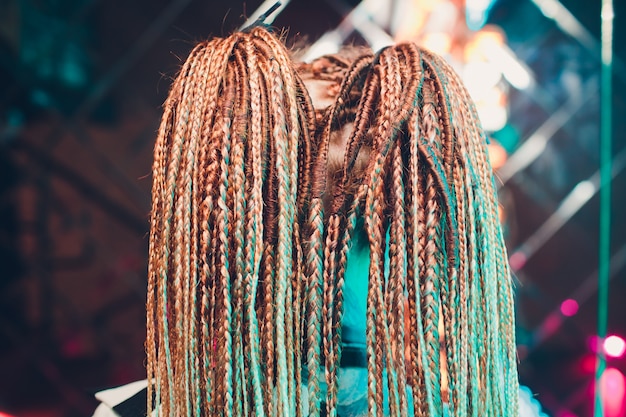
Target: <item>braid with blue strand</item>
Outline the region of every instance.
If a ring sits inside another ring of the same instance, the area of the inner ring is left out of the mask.
[[[171,86],[154,150],[151,229],[149,254],[146,345],[148,385],[149,412],[161,416],[341,416],[346,403],[342,366],[345,329],[355,279],[363,283],[362,348],[365,356],[362,412],[375,417],[517,416],[518,398],[511,277],[498,216],[494,181],[476,109],[458,76],[443,59],[408,42],[394,45],[377,52],[354,48],[307,63],[294,63],[281,39],[264,27],[255,26],[222,39],[216,38],[195,46]],[[368,255],[351,258],[357,242]],[[352,270],[364,271],[361,277],[350,276]]]

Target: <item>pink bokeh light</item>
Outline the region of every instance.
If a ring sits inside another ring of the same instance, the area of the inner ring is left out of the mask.
[[[587,344],[590,351],[596,354],[598,353],[599,348],[600,338],[596,335],[592,335],[587,338]]]
[[[572,299],[566,299],[561,303],[560,310],[563,315],[567,317],[569,317],[573,316],[578,312],[579,306],[578,302]]]
[[[608,368],[604,372],[601,378],[601,396],[604,408],[605,417],[623,417],[626,406],[625,400],[626,388],[626,378],[618,369],[612,368]]]

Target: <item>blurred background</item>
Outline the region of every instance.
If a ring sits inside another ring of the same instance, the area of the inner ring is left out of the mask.
[[[0,416],[39,417],[91,415],[96,404],[92,394],[101,389],[145,378],[144,357],[146,276],[150,202],[152,146],[171,80],[196,41],[231,33],[259,8],[262,1],[172,0],[0,0]],[[598,305],[599,175],[601,96],[601,3],[595,0],[294,0],[284,4],[273,25],[286,30],[288,42],[300,48],[310,43],[309,57],[336,50],[342,44],[370,44],[374,49],[398,40],[413,40],[445,56],[464,78],[479,108],[481,119],[491,139],[490,150],[498,179],[502,218],[516,282],[519,369],[521,382],[531,388],[549,417],[583,417],[592,415]],[[613,167],[608,335],[604,345],[609,369],[605,375],[607,417],[626,416],[624,339],[626,335],[626,110],[626,2],[616,0],[612,99],[610,104],[613,114]]]

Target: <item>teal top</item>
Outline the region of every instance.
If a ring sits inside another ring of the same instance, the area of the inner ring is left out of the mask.
[[[344,312],[342,332],[342,337],[344,346],[348,346],[365,349],[366,343],[366,318],[370,251],[366,236],[357,229],[355,235],[352,239],[351,246],[347,258],[346,272],[344,279]]]
[[[361,227],[357,227],[351,241],[351,245],[347,257],[346,273],[344,279],[344,311],[342,333],[343,346],[366,350],[366,319],[368,284],[370,257],[369,242]],[[367,402],[367,369],[359,367],[353,368],[347,368],[343,367],[338,370],[338,415],[342,417],[359,417],[368,415]],[[411,387],[407,387],[407,396],[409,403],[409,415],[413,415],[413,409]],[[389,414],[388,400],[385,394],[383,407],[385,415]],[[388,268],[389,260],[388,251],[385,251],[385,269]],[[320,375],[322,394],[325,390],[323,375]],[[383,377],[384,386],[383,392],[387,392],[387,378]],[[443,417],[447,417],[447,410],[444,410]]]

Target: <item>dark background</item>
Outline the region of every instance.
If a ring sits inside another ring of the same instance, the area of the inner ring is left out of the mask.
[[[152,149],[168,85],[196,41],[233,32],[257,7],[261,1],[137,0],[1,0],[0,5],[0,411],[17,416],[88,416],[96,406],[93,391],[144,378],[145,294]],[[503,27],[510,47],[535,75],[536,87],[521,92],[509,87],[509,131],[499,134],[513,153],[554,115],[561,111],[566,117],[549,134],[545,151],[499,188],[507,217],[507,243],[512,255],[541,232],[546,236],[523,267],[516,268],[520,379],[534,391],[550,416],[590,416],[594,361],[589,343],[597,328],[598,194],[553,232],[544,226],[576,184],[591,177],[599,168],[600,1],[572,0],[562,1],[591,37],[570,36],[530,0],[498,0],[493,7],[488,21]],[[612,208],[612,267],[608,331],[626,337],[626,246],[624,150],[626,69],[625,2],[616,0],[614,89],[613,94],[613,154],[617,156]],[[287,29],[290,42],[311,42],[336,26],[357,1],[292,1],[273,24]],[[562,300],[576,298],[581,310],[568,319],[558,311]],[[626,372],[624,358],[609,360],[609,365]]]

